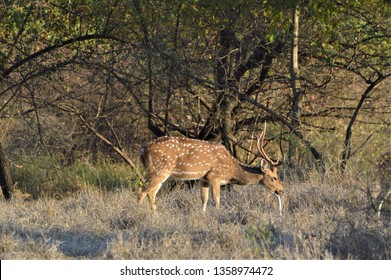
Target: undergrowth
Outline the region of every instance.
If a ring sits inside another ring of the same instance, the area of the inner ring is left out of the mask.
[[[17,183],[13,200],[9,202],[1,201],[0,224],[0,259],[390,259],[391,253],[390,212],[384,210],[378,219],[372,204],[371,192],[375,195],[376,185],[370,185],[366,174],[352,172],[344,175],[333,173],[323,176],[313,172],[305,180],[285,178],[283,182],[286,194],[283,199],[283,215],[279,218],[275,197],[262,188],[255,186],[232,186],[231,191],[223,190],[221,197],[221,210],[217,211],[211,201],[208,205],[207,212],[202,214],[200,192],[197,185],[170,192],[166,190],[159,192],[157,199],[158,212],[152,213],[147,203],[138,205],[135,187],[138,183],[126,165],[107,162],[93,164],[87,161],[79,161],[69,166],[63,166],[60,162],[42,158],[34,161],[17,162],[24,167],[13,169],[13,177]]]
[[[129,167],[125,164],[108,162],[91,163],[90,161],[81,159],[70,165],[64,165],[55,157],[40,156],[33,158],[23,158],[19,160],[17,165],[12,168],[12,175],[13,179],[17,184],[17,190],[29,195],[35,199],[45,197],[54,197],[59,198],[71,195],[79,191],[87,188],[91,188],[103,191],[109,191],[131,187],[135,185],[137,180],[133,175]]]

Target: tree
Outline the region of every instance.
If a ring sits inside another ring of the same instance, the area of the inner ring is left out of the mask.
[[[55,153],[75,150],[91,154],[94,160],[98,160],[99,153],[136,162],[129,154],[138,149],[141,142],[152,137],[168,134],[221,141],[239,158],[250,153],[241,146],[251,147],[265,120],[271,123],[266,143],[270,145],[279,145],[299,167],[323,161],[324,152],[323,139],[335,139],[331,135],[338,130],[335,120],[346,125],[351,133],[346,133],[348,158],[358,149],[351,146],[355,128],[362,112],[380,111],[386,101],[375,98],[374,89],[384,83],[389,73],[389,34],[386,27],[389,4],[376,0],[335,2],[321,0],[299,1],[136,1],[15,1],[2,4],[0,27],[0,99],[0,118],[21,118],[36,130],[33,140],[41,145],[37,150],[43,149]],[[354,75],[367,84],[360,95],[342,90]],[[378,7],[367,12],[369,5]],[[249,163],[256,157],[246,156]]]
[[[365,103],[377,87],[387,79],[391,77],[391,34],[388,27],[391,22],[389,15],[391,12],[391,4],[380,1],[364,1],[360,2],[354,1],[344,3],[338,3],[340,11],[338,15],[340,22],[339,31],[332,30],[329,39],[322,44],[322,57],[332,65],[353,74],[363,81],[366,85],[356,105],[347,125],[345,135],[341,160],[341,169],[344,170],[351,156],[357,152],[360,148],[352,152],[352,143],[353,127],[357,120],[358,115]],[[370,133],[365,143],[371,137]],[[359,147],[364,146],[361,143]]]
[[[294,130],[299,129],[301,120],[301,111],[303,95],[304,93],[301,87],[300,79],[299,62],[299,28],[300,10],[299,1],[295,1],[295,2],[292,8],[292,32],[291,51],[290,58],[291,62],[290,69],[290,78],[292,90],[292,101],[291,120],[291,124]],[[296,152],[296,143],[294,140],[289,143],[288,159],[292,165],[292,158]]]
[[[7,200],[11,200],[11,190],[13,186],[12,180],[9,171],[8,167],[7,160],[3,151],[3,149],[0,142],[0,184],[4,198]]]
[[[4,115],[8,114],[17,99],[23,99],[23,91],[29,92],[29,101],[33,108],[26,110],[35,112],[37,117],[37,125],[40,129],[38,110],[50,104],[50,98],[44,97],[45,101],[41,102],[30,88],[29,83],[52,74],[70,65],[77,64],[80,53],[91,50],[91,42],[98,42],[102,40],[108,40],[119,41],[108,32],[111,15],[116,8],[117,2],[106,6],[95,6],[93,1],[68,3],[64,2],[52,3],[48,1],[12,1],[2,3],[0,9],[1,16],[0,40],[1,44],[0,53],[0,96],[5,99],[0,111]],[[9,189],[12,183],[3,152],[0,145],[0,182],[5,198],[10,199]],[[100,16],[106,17],[105,21],[98,20]]]

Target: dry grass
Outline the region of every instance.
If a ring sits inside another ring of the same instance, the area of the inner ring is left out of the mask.
[[[1,201],[0,224],[0,259],[7,259],[390,259],[391,253],[390,213],[385,212],[379,220],[370,205],[366,190],[366,182],[353,176],[344,177],[332,176],[327,179],[314,176],[306,182],[285,182],[286,196],[283,202],[283,217],[278,217],[275,198],[264,190],[253,187],[235,187],[233,191],[222,192],[222,210],[218,213],[210,203],[206,215],[202,215],[200,197],[198,188],[160,195],[157,200],[159,212],[152,214],[147,204],[141,206],[136,203],[136,194],[129,189],[118,189],[114,191],[99,191],[88,188],[72,196],[60,199],[48,198],[26,200],[19,196],[9,203]]]

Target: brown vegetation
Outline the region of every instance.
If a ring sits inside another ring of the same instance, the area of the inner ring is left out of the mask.
[[[377,216],[376,211],[389,182],[389,164],[379,173],[376,164],[380,155],[390,151],[391,57],[391,3],[383,0],[309,1],[155,1],[58,1],[18,0],[0,2],[0,183],[5,199],[0,199],[0,259],[129,259],[176,258],[191,259],[390,259],[390,204],[386,201]],[[270,158],[284,154],[285,164],[279,171],[285,193],[283,214],[280,219],[272,195],[258,188],[233,186],[233,192],[222,192],[221,212],[208,206],[206,214],[202,215],[198,189],[185,186],[181,192],[159,193],[158,213],[153,214],[147,205],[138,206],[135,191],[145,179],[139,156],[142,143],[161,135],[188,137],[219,142],[239,161],[254,166],[260,166],[254,139],[262,131],[265,120],[268,124],[264,149],[271,151]]]
[[[333,175],[322,179],[315,174],[306,183],[285,182],[287,194],[284,201],[283,216],[279,218],[273,195],[254,187],[234,187],[232,191],[222,192],[222,209],[218,212],[211,205],[203,216],[200,205],[198,188],[187,189],[167,194],[163,192],[158,202],[158,210],[154,215],[146,203],[140,206],[136,202],[136,192],[126,189],[108,192],[104,192],[89,188],[82,190],[76,195],[61,199],[47,198],[36,200],[26,200],[18,196],[10,203],[1,202],[0,224],[1,228],[0,245],[0,259],[7,259],[389,259],[391,254],[390,215],[386,213],[381,219],[377,218],[368,198],[366,180],[352,175],[341,177]]]

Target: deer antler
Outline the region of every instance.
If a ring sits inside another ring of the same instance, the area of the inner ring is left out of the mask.
[[[277,161],[273,161],[266,153],[264,150],[263,145],[264,147],[264,138],[266,133],[266,129],[267,125],[265,121],[264,129],[257,141],[257,147],[260,154],[268,163],[268,164],[272,166],[276,166],[280,164],[279,157],[280,157],[278,154],[278,158]]]

